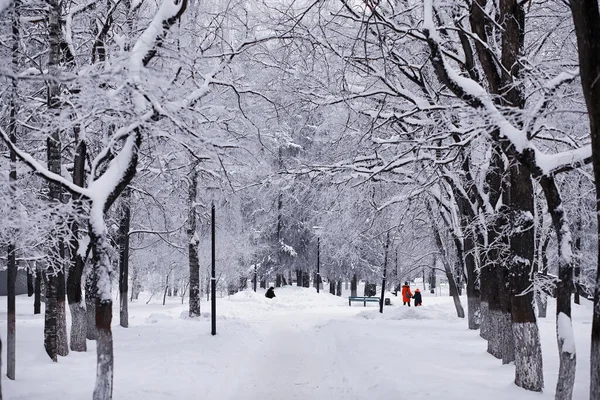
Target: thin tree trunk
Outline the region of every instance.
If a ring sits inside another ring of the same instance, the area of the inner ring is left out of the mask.
[[[481,296],[475,256],[475,248],[473,234],[466,225],[462,229],[468,231],[464,238],[464,244],[465,264],[467,275],[467,284],[466,288],[467,296],[468,318],[468,328],[474,330],[480,328],[481,320]]]
[[[356,297],[358,292],[357,291],[358,281],[356,273],[355,275],[354,273],[351,282],[350,291],[351,289],[351,296]]]
[[[331,280],[329,282],[329,290],[330,294],[335,295],[335,287],[336,289],[335,281]]]
[[[16,365],[16,280],[17,276],[16,245],[16,241],[13,235],[7,249],[7,377],[13,381],[16,377],[15,373]],[[13,4],[12,11],[12,67],[16,72],[18,69],[18,63],[20,12],[20,0],[16,0]],[[17,122],[18,80],[13,78],[12,83],[12,93],[9,122],[9,133],[11,142],[16,144]],[[16,156],[15,152],[10,150],[9,177],[9,193],[13,195],[17,179],[16,160]],[[13,201],[11,207],[11,212],[16,215],[17,211]]]
[[[547,300],[548,296],[546,292],[539,288],[536,292],[536,300],[538,307],[538,318],[546,318],[547,314]],[[550,238],[548,234],[542,243],[541,256],[541,262],[542,264],[541,273],[543,276],[547,276],[548,268],[547,248],[549,244]]]
[[[130,196],[130,189],[126,188],[123,192],[122,197],[122,214],[119,229],[119,283],[120,305],[120,326],[127,328],[128,326],[128,298],[129,258],[129,235],[131,215],[130,206],[131,197]]]
[[[29,267],[28,269],[27,267],[27,291],[28,297],[32,297],[33,296],[35,291],[34,284],[34,275]]]
[[[163,296],[163,307],[166,303],[166,300],[167,294],[169,287],[169,278],[170,272],[169,273],[166,277],[165,288]]]
[[[337,296],[341,296],[342,294],[342,281],[340,280],[337,281],[336,294]]]
[[[441,234],[434,218],[435,218],[430,204],[427,201],[426,206],[430,216],[432,228],[437,249],[440,254],[446,275],[449,284],[450,294],[452,296],[458,318],[465,318],[465,313],[458,294],[458,289],[454,277],[453,271],[448,259],[447,253],[442,240]]]
[[[201,313],[200,306],[200,269],[198,255],[198,246],[199,242],[196,231],[196,211],[197,191],[198,179],[197,162],[193,162],[190,177],[190,181],[188,189],[188,224],[187,228],[188,244],[189,270],[189,318],[199,317]]]
[[[41,268],[36,265],[34,287],[34,315],[37,314],[41,314],[41,295],[42,277],[42,273]]]

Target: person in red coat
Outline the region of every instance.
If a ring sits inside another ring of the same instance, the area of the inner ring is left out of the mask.
[[[408,305],[409,307],[411,306],[410,301],[413,295],[412,294],[410,290],[410,287],[407,280],[402,287],[401,290],[403,305]]]

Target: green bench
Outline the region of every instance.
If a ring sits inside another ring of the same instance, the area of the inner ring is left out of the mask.
[[[349,299],[349,306],[351,306],[351,302],[354,301],[358,301],[363,302],[363,303],[366,308],[366,303],[369,302],[375,302],[379,303],[380,302],[380,298],[376,297],[356,296],[350,296]]]

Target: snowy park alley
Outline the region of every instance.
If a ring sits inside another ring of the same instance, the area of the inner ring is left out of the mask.
[[[529,392],[514,386],[514,365],[504,365],[486,352],[486,342],[474,331],[468,331],[465,320],[457,318],[451,297],[425,294],[423,308],[403,307],[399,299],[390,295],[393,303],[379,315],[377,303],[348,305],[347,292],[341,298],[306,288],[288,287],[277,289],[275,300],[266,299],[260,289],[257,293],[247,290],[218,300],[217,336],[210,336],[210,305],[204,300],[202,304],[202,318],[193,321],[187,317],[187,302],[182,306],[179,298],[172,296],[164,307],[159,300],[146,306],[144,297],[131,305],[130,327],[126,330],[113,321],[115,340],[115,367],[114,398],[121,400],[198,399],[223,400],[252,399],[319,400],[342,399],[400,400],[431,399],[459,400],[499,399],[553,399],[558,367],[554,316],[550,311],[547,318],[538,320],[541,332],[546,389],[543,394]],[[42,343],[43,315],[31,316],[31,301],[25,296],[18,296],[17,380],[12,382],[2,376],[5,400],[47,399],[56,400],[89,398],[94,387],[96,356],[94,341],[88,341],[88,352],[71,354],[54,363],[46,356]],[[573,306],[578,360],[574,399],[588,399],[589,369],[590,302],[584,301],[581,306]],[[3,302],[0,329],[5,330],[6,306]]]

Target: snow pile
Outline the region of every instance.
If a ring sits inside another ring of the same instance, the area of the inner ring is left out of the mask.
[[[236,303],[246,303],[247,306],[258,310],[273,311],[305,310],[314,308],[348,306],[347,298],[332,295],[322,290],[321,293],[317,293],[315,288],[305,288],[293,286],[287,286],[275,289],[276,298],[270,299],[266,298],[264,294],[265,290],[261,289],[255,293],[253,290],[245,290],[229,297],[228,301]]]
[[[384,313],[380,314],[377,310],[366,310],[358,314],[358,318],[371,319],[400,320],[456,320],[458,319],[455,312],[451,309],[435,304],[419,307],[395,306],[390,307],[388,306],[384,307]]]

